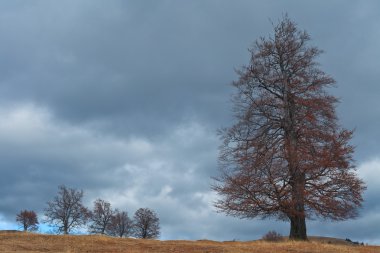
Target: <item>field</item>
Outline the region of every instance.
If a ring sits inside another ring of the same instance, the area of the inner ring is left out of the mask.
[[[16,252],[23,253],[52,252],[59,253],[86,252],[119,253],[123,252],[128,253],[289,253],[356,253],[380,253],[380,246],[359,246],[345,245],[344,241],[340,240],[333,240],[329,241],[321,239],[308,242],[290,242],[272,243],[260,241],[244,242],[218,242],[205,240],[195,241],[168,241],[150,240],[128,239],[113,238],[105,236],[91,235],[46,235],[26,233],[0,233],[0,252]]]

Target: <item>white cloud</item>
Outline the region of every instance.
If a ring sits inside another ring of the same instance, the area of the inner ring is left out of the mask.
[[[367,184],[369,188],[370,189],[374,189],[376,188],[380,190],[379,180],[380,178],[380,158],[376,157],[368,161],[366,161],[362,163],[357,167],[357,171],[360,177],[364,178],[363,179]]]
[[[11,194],[10,199],[20,199],[20,194],[31,193],[38,199],[37,204],[21,202],[17,204],[13,203],[13,212],[18,208],[25,208],[21,205],[30,204],[41,211],[43,203],[52,198],[59,184],[65,184],[70,187],[81,188],[85,190],[86,205],[92,206],[93,199],[100,197],[109,201],[116,207],[129,210],[130,214],[140,207],[149,207],[157,210],[162,217],[162,221],[173,222],[191,217],[195,223],[202,221],[212,214],[211,203],[212,194],[209,187],[210,174],[215,168],[204,167],[216,163],[216,144],[217,140],[214,132],[196,122],[183,123],[177,126],[173,127],[171,135],[151,140],[140,137],[132,136],[121,139],[104,134],[100,134],[93,129],[78,125],[73,125],[56,119],[50,111],[32,104],[24,104],[15,106],[0,107],[0,112],[3,120],[0,124],[0,149],[9,154],[18,154],[7,158],[7,163],[14,168],[5,172],[13,175],[18,182],[7,194]],[[24,178],[22,174],[30,174],[29,178]],[[9,187],[9,181],[1,187]],[[22,162],[16,166],[15,160]],[[48,190],[41,193],[42,189]]]

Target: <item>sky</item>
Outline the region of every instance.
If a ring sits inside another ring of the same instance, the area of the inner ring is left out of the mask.
[[[15,216],[22,209],[35,210],[42,220],[46,202],[53,199],[60,185],[84,190],[84,204],[92,209],[94,199],[101,198],[109,201],[114,208],[127,211],[130,217],[139,207],[148,207],[156,211],[160,219],[162,239],[255,240],[272,229],[286,236],[289,232],[289,223],[273,220],[243,220],[218,213],[213,205],[218,196],[211,190],[212,178],[218,174],[218,148],[221,143],[216,130],[233,125],[231,97],[235,90],[230,84],[238,78],[235,70],[248,63],[250,57],[248,49],[257,38],[270,35],[273,29],[272,22],[277,22],[285,13],[312,37],[310,44],[325,51],[317,60],[321,69],[336,79],[337,85],[329,91],[341,100],[336,110],[341,125],[356,132],[351,143],[356,146],[355,157],[358,175],[368,184],[358,219],[339,222],[319,220],[307,221],[309,235],[319,235],[345,238],[380,245],[380,183],[380,147],[377,140],[380,135],[380,48],[380,1],[317,1],[189,0],[73,0],[59,1],[37,0],[2,0],[0,4],[0,200],[0,229],[16,229]]]

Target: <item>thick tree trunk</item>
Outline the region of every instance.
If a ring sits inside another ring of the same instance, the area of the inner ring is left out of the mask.
[[[298,157],[298,139],[295,124],[296,126],[295,114],[296,108],[293,96],[289,91],[289,80],[285,80],[284,85],[284,121],[285,139],[288,167],[290,175],[290,184],[292,188],[292,205],[288,215],[291,225],[289,238],[293,240],[307,240],[305,215],[305,197],[304,193],[305,189],[305,175],[299,166]]]
[[[296,170],[295,175],[292,181],[292,193],[293,209],[289,217],[291,225],[289,238],[293,240],[307,240],[306,224],[305,217],[305,198],[304,194],[305,186],[305,175],[298,170]]]
[[[289,239],[294,240],[307,240],[306,224],[305,217],[297,216],[290,218],[290,223],[291,225],[290,230]]]

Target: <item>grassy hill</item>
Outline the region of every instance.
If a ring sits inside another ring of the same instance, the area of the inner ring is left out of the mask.
[[[337,240],[343,243],[335,244],[332,238],[319,239],[315,241],[313,238],[311,242],[289,242],[272,243],[260,241],[244,242],[218,242],[206,240],[194,241],[180,241],[182,240],[168,241],[113,238],[107,236],[89,235],[48,235],[25,233],[20,232],[18,233],[0,233],[0,252],[38,253],[41,252],[67,253],[71,252],[112,253],[199,253],[281,253],[289,252],[296,253],[359,253],[380,253],[380,246],[358,246],[344,245],[343,240]]]

